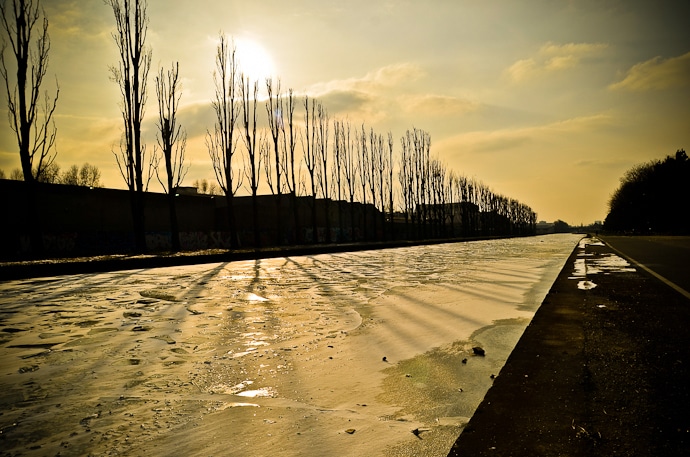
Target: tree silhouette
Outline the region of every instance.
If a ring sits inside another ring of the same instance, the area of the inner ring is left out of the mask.
[[[81,168],[76,165],[72,165],[66,172],[62,173],[58,179],[59,183],[67,185],[83,186],[88,187],[101,187],[100,181],[101,171],[95,166],[88,163],[83,164]]]
[[[47,92],[41,93],[49,61],[50,41],[48,33],[48,20],[45,16],[38,0],[34,4],[33,0],[13,0],[0,4],[0,13],[2,13],[2,26],[7,35],[16,66],[16,78],[13,82],[4,54],[8,43],[3,39],[0,55],[0,73],[4,81],[7,95],[10,126],[16,135],[24,181],[30,183],[39,179],[44,169],[54,161],[56,154],[54,146],[57,132],[53,118],[59,95],[59,85],[56,89],[55,95],[52,99]]]
[[[340,167],[346,195],[350,204],[350,222],[351,240],[356,241],[355,213],[355,209],[354,205],[357,188],[357,157],[355,144],[351,134],[351,122],[348,120],[341,122],[340,130],[341,134],[341,141],[343,145],[340,161]]]
[[[394,182],[393,178],[394,160],[394,142],[392,133],[388,131],[388,154],[386,163],[384,168],[387,170],[385,177],[385,192],[386,190],[389,198],[388,204],[389,218],[390,223],[389,236],[392,240],[394,237],[394,226],[393,222],[394,212]],[[384,198],[382,193],[382,199]]]
[[[360,133],[358,132],[356,141],[357,147],[357,171],[359,176],[359,180],[361,188],[361,202],[363,206],[362,223],[364,240],[368,240],[369,237],[367,229],[367,215],[368,211],[366,210],[367,200],[367,189],[370,176],[370,160],[368,146],[367,135],[364,124],[362,124]]]
[[[248,77],[241,76],[240,94],[241,98],[242,114],[244,133],[243,138],[247,154],[247,161],[245,167],[245,175],[249,180],[252,198],[252,214],[254,238],[254,247],[260,246],[260,238],[258,218],[258,190],[262,157],[266,157],[269,151],[264,138],[261,138],[257,147],[257,118],[256,116],[258,99],[258,81],[251,83]]]
[[[6,43],[4,36],[0,53],[0,71],[6,88],[10,126],[15,134],[19,150],[21,168],[24,180],[27,184],[27,194],[31,247],[37,257],[43,254],[43,243],[36,199],[36,181],[46,180],[44,174],[53,163],[56,155],[55,144],[57,130],[53,118],[59,95],[59,87],[56,79],[56,91],[53,99],[45,90],[41,101],[41,92],[49,61],[50,41],[48,33],[48,20],[43,13],[39,0],[14,0],[0,3],[2,27],[8,38],[16,66],[16,79],[12,81],[5,57]]]
[[[242,184],[242,174],[237,172],[233,164],[236,148],[235,130],[241,105],[238,95],[238,89],[240,84],[235,45],[221,33],[216,55],[216,69],[214,73],[215,97],[212,104],[216,117],[213,132],[207,130],[206,141],[207,148],[212,162],[216,179],[226,198],[226,206],[228,223],[230,232],[230,244],[233,249],[239,246],[234,205],[234,198],[235,194]]]
[[[177,112],[181,95],[180,91],[179,70],[179,64],[175,63],[167,73],[161,68],[155,80],[156,91],[158,103],[158,127],[159,133],[158,144],[161,149],[165,165],[165,184],[161,179],[156,161],[156,176],[161,185],[168,195],[169,216],[171,229],[171,240],[172,250],[177,253],[180,249],[179,231],[176,208],[176,190],[184,178],[188,169],[184,169],[184,157],[187,134],[177,122]]]
[[[122,103],[121,107],[124,127],[119,153],[115,153],[117,164],[131,194],[131,204],[135,238],[135,247],[138,252],[144,252],[146,248],[144,210],[144,194],[151,176],[153,168],[149,162],[148,176],[144,182],[144,169],[146,161],[146,147],[142,140],[141,131],[147,97],[147,83],[151,60],[151,50],[146,44],[148,24],[147,4],[146,0],[107,0],[113,11],[116,24],[116,31],[113,36],[118,48],[120,61],[118,65],[110,67],[112,80],[117,83],[121,91]]]
[[[366,174],[368,185],[368,191],[370,192],[371,200],[373,207],[377,208],[378,188],[378,181],[379,175],[378,171],[379,159],[382,153],[383,144],[382,137],[374,132],[373,128],[370,128],[369,135],[369,145],[367,161],[368,170]],[[378,227],[378,221],[375,214],[373,217],[373,239],[377,239]]]
[[[289,88],[287,98],[287,119],[288,131],[283,133],[284,148],[287,160],[289,160],[289,167],[286,168],[286,186],[290,195],[291,205],[293,213],[295,236],[294,242],[301,242],[300,235],[299,213],[297,203],[297,188],[296,159],[297,129],[294,122],[295,97],[292,89]]]
[[[285,163],[287,159],[283,160],[283,153],[286,151],[280,147],[280,142],[281,132],[284,136],[284,126],[283,103],[280,87],[280,79],[276,80],[275,87],[272,78],[267,78],[265,82],[267,91],[267,97],[265,105],[273,155],[275,162],[269,170],[267,167],[267,178],[272,194],[276,196],[276,218],[279,222],[282,221],[282,201],[283,183],[281,179],[284,173]],[[282,239],[280,231],[277,232],[277,243],[282,245]],[[275,173],[275,181],[273,178],[273,170]]]
[[[329,164],[329,127],[330,123],[328,113],[322,104],[318,104],[316,111],[316,122],[315,127],[317,143],[316,153],[318,165],[316,169],[317,173],[319,189],[324,200],[324,207],[326,227],[326,242],[331,243],[330,193],[329,178],[330,173]]]
[[[314,244],[318,242],[318,233],[316,203],[316,188],[317,178],[316,174],[317,164],[317,135],[316,130],[317,117],[316,112],[321,108],[321,103],[317,104],[315,99],[311,99],[311,107],[309,97],[305,96],[304,100],[305,114],[304,120],[305,124],[305,135],[302,142],[303,154],[306,167],[309,175],[310,183],[312,234]]]
[[[611,197],[609,203],[609,211],[603,228],[610,231],[625,231],[639,234],[646,233],[668,233],[681,234],[690,232],[689,204],[690,200],[690,161],[684,150],[680,148],[674,156],[667,156],[663,161],[657,160],[635,166],[628,170],[621,179],[621,184]]]

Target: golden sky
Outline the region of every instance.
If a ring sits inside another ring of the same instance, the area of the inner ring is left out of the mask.
[[[183,87],[179,121],[188,131],[187,162],[191,166],[185,182],[214,177],[205,143],[206,129],[213,129],[212,99],[215,50],[220,31],[235,39],[245,72],[262,79],[269,72],[298,95],[308,94],[323,101],[332,118],[349,118],[355,126],[363,123],[381,133],[393,132],[397,147],[406,130],[415,127],[428,131],[432,139],[431,152],[455,172],[480,179],[495,191],[531,206],[541,221],[561,219],[573,225],[605,219],[608,200],[623,173],[631,166],[690,148],[690,2],[631,0],[434,0],[430,1],[232,0],[149,0],[149,44],[154,52],[150,83],[160,67],[169,68],[173,61],[179,61]],[[124,188],[112,151],[118,148],[121,125],[118,87],[110,81],[108,67],[117,63],[112,10],[100,0],[43,0],[52,38],[48,81],[59,80],[60,96],[56,115],[58,158],[62,169],[88,162],[100,168],[105,186]],[[19,165],[16,142],[6,120],[6,95],[0,93],[0,168],[7,174]],[[155,140],[156,95],[151,83],[144,137],[152,150]],[[161,191],[154,179],[149,190]]]

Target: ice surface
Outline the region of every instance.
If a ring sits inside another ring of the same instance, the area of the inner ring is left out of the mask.
[[[490,375],[497,374],[579,239],[578,235],[551,235],[539,237],[473,242],[396,249],[80,275],[1,283],[0,305],[2,322],[0,364],[3,422],[3,437],[23,452],[40,444],[40,453],[105,454],[116,452],[143,455],[229,455],[255,456],[270,455],[439,455],[437,450],[449,448],[491,384]],[[483,346],[486,357],[473,356],[472,346]],[[425,428],[422,441],[410,431]]]

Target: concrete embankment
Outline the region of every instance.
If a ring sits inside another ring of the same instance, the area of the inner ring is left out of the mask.
[[[450,451],[449,456],[690,456],[690,331],[690,300],[644,269],[627,263],[613,248],[597,240],[584,240],[573,253],[476,412]]]

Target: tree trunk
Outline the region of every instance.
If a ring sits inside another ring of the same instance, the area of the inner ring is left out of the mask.
[[[132,202],[132,212],[134,235],[134,245],[135,253],[141,254],[146,252],[145,218],[144,213],[144,193],[140,190],[130,191]]]
[[[227,218],[229,227],[230,237],[230,245],[232,249],[236,249],[239,247],[239,243],[234,206],[234,195],[230,192],[226,193]]]
[[[181,249],[177,216],[176,207],[176,200],[175,191],[173,188],[168,194],[169,207],[169,211],[171,234],[171,246],[173,252],[177,252]]]
[[[254,247],[259,248],[261,244],[258,215],[259,213],[258,202],[258,198],[255,192],[252,196],[252,219],[254,238]]]

